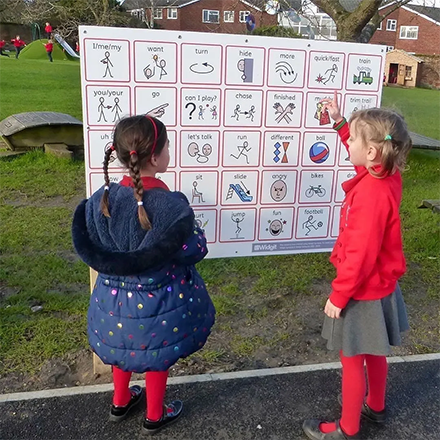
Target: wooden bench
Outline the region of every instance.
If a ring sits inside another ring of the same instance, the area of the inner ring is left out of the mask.
[[[438,213],[440,214],[440,200],[423,200],[422,203],[423,204],[418,207],[421,208],[428,208],[432,210],[433,212]]]

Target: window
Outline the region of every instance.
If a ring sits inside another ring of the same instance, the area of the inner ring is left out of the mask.
[[[239,14],[239,22],[244,23],[246,22],[246,19],[249,14],[250,16],[250,11],[240,11]]]
[[[392,50],[394,50],[394,46],[386,46],[386,52],[388,52]]]
[[[417,39],[418,37],[418,26],[401,26],[400,29],[400,39]]]
[[[219,11],[213,10],[203,10],[202,13],[202,19],[203,23],[219,23]]]
[[[144,20],[145,18],[145,10],[143,9],[137,9],[135,10],[131,10],[131,15],[138,18],[140,20]]]
[[[168,13],[167,18],[170,19],[177,19],[177,8],[168,8]]]
[[[412,67],[413,66],[405,66],[405,79],[411,79]]]
[[[233,23],[235,18],[235,12],[233,11],[224,11],[224,22],[231,23]]]
[[[397,20],[392,19],[388,19],[387,21],[386,30],[389,31],[395,31],[397,27]]]
[[[379,24],[379,27],[378,25],[377,30],[382,30],[382,20]]]
[[[154,9],[153,16],[154,19],[163,19],[163,9],[161,8],[156,8],[158,9]]]

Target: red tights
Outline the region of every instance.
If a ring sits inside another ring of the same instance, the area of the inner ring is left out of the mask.
[[[359,355],[351,357],[345,357],[341,350],[340,355],[342,366],[342,416],[340,422],[342,430],[348,435],[354,435],[360,430],[360,419],[362,406],[365,398],[366,386],[364,362],[366,365],[368,380],[368,395],[366,401],[369,407],[375,411],[382,411],[385,407],[385,398],[387,374],[388,370],[387,361],[385,356],[364,355]],[[319,429],[323,432],[330,432],[336,429],[335,423],[321,423]]]
[[[160,371],[156,372],[147,372],[145,377],[146,383],[146,394],[147,406],[146,417],[152,421],[157,421],[162,417],[163,411],[163,403],[168,375],[168,371]],[[132,372],[125,372],[113,365],[113,375],[114,389],[113,404],[117,406],[124,406],[128,404],[131,397],[129,387]]]

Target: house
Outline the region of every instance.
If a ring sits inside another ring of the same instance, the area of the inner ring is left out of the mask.
[[[255,17],[256,26],[269,26],[278,24],[277,14],[270,15],[265,10],[265,1],[261,0],[125,0],[122,6],[127,12],[150,24],[154,21],[154,25],[162,29],[171,30],[228,33],[242,34],[247,32],[246,25],[246,17],[251,14]]]
[[[370,41],[373,44],[382,44],[387,46],[388,50],[399,49],[413,54],[436,55],[440,54],[440,8],[408,4],[397,9],[384,19]],[[380,8],[379,13],[384,16],[391,8],[395,7],[395,1]]]
[[[400,49],[394,49],[386,53],[385,80],[388,84],[394,84],[409,87],[414,87],[419,85],[420,78],[419,74],[422,66],[423,60]]]

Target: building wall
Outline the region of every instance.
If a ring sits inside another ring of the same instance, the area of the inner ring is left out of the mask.
[[[370,41],[373,44],[383,44],[388,46],[392,46],[396,49],[401,49],[411,53],[424,54],[428,54],[432,55],[440,53],[440,25],[436,24],[431,21],[427,20],[413,12],[407,10],[403,8],[399,8],[387,17],[382,23],[382,30],[377,30]],[[400,39],[400,26],[418,26],[418,39]],[[397,26],[395,31],[386,31],[387,20],[392,19],[397,20]],[[385,13],[387,9],[381,10]]]
[[[178,9],[178,15],[177,19],[167,19],[167,10],[163,8],[163,19],[154,20],[161,28],[169,30],[198,31],[205,32],[228,33],[240,34],[247,33],[246,24],[239,22],[240,11],[248,11],[256,18],[256,27],[263,26],[277,25],[277,16],[261,12],[243,3],[236,0],[203,0]],[[203,23],[203,10],[212,10],[219,11],[219,23]],[[224,22],[224,11],[235,11],[234,22],[229,24]]]
[[[390,71],[390,64],[398,64],[406,66],[411,66],[411,77],[405,77],[404,86],[409,87],[414,87],[418,85],[419,79],[419,72],[418,70],[421,63],[409,56],[404,53],[398,52],[389,52],[386,56],[385,72],[386,76],[386,81],[391,83],[391,78],[389,77]]]
[[[424,62],[420,64],[419,71],[419,82],[420,86],[430,87],[440,89],[440,55],[419,55],[417,56],[424,60]]]

